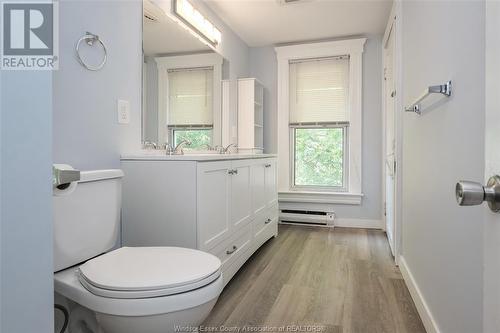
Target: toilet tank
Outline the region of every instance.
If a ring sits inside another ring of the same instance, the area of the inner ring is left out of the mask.
[[[121,180],[124,174],[120,169],[85,171],[81,172],[81,180],[64,189],[55,188],[53,196],[54,264],[54,272],[64,269],[82,262],[108,251],[115,246],[118,239],[121,205]]]

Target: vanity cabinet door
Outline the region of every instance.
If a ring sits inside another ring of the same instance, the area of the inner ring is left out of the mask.
[[[233,160],[230,175],[231,183],[230,220],[232,229],[237,229],[250,222],[252,215],[251,200],[252,202],[251,179],[251,160]]]
[[[252,166],[252,173],[251,177],[252,185],[252,209],[254,216],[255,216],[262,212],[266,208],[267,202],[267,195],[265,181],[266,168],[265,166],[268,162],[264,159],[256,159]]]
[[[277,174],[276,159],[266,159],[264,163],[265,173],[265,198],[267,207],[271,207],[275,205],[278,201],[277,188]]]
[[[230,199],[232,175],[230,173],[232,167],[230,161],[222,161],[220,162],[208,162],[198,163],[197,170],[197,227],[198,247],[202,250],[209,250],[221,242],[229,236],[231,227],[230,218]]]

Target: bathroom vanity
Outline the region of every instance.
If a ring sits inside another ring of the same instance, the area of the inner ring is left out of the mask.
[[[278,211],[276,161],[275,155],[262,154],[254,155],[231,154],[177,155],[171,156],[139,154],[122,156],[122,168],[125,174],[123,182],[122,235],[123,246],[174,246],[194,248],[215,254],[221,261],[225,285],[248,258],[263,244],[272,237],[277,236]]]

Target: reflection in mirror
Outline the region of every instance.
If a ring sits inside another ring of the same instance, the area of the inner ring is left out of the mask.
[[[167,143],[174,147],[185,140],[190,142],[189,149],[203,150],[221,144],[221,84],[223,67],[227,66],[220,55],[216,53],[199,38],[180,25],[155,4],[148,0],[144,0],[143,35],[143,51],[144,55],[143,72],[142,138],[143,142],[155,142],[159,147]]]

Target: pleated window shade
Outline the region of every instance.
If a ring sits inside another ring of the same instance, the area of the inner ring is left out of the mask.
[[[290,113],[289,118],[290,124],[337,122],[349,122],[349,56],[341,56],[341,57],[317,59],[310,59],[290,62],[289,77],[290,101],[289,109]]]
[[[168,70],[169,107],[168,110],[168,125],[213,125],[213,68],[192,68],[194,69]]]

